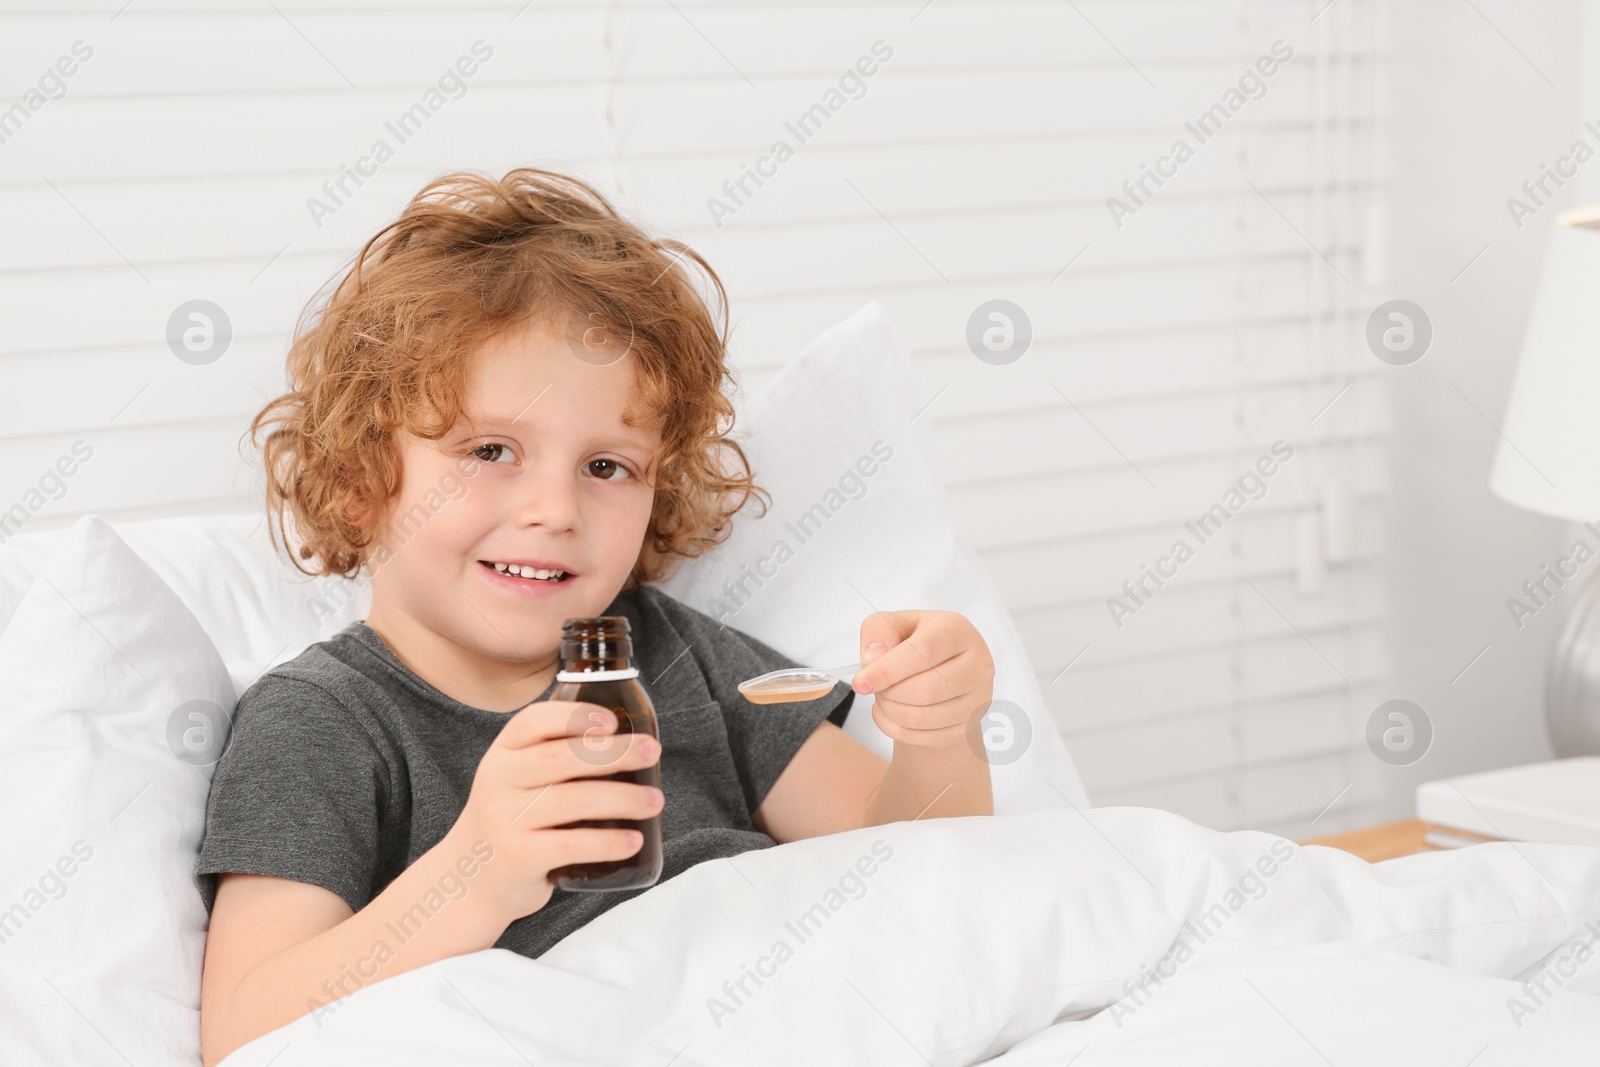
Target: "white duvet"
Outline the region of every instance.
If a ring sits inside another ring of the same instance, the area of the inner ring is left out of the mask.
[[[226,1067],[311,1064],[603,1064],[673,1067],[720,1064],[1023,1065],[1190,1064],[1454,1064],[1600,1064],[1600,848],[1497,844],[1370,865],[1350,855],[1253,832],[1217,833],[1155,809],[1107,808],[898,823],[789,844],[698,866],[614,908],[534,961],[498,949],[455,958],[376,984],[239,1049]]]

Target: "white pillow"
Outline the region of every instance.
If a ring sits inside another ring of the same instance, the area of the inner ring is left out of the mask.
[[[242,689],[268,666],[292,658],[310,644],[331,637],[353,621],[365,618],[371,602],[368,582],[338,578],[312,578],[297,570],[282,552],[273,550],[264,514],[247,514],[176,517],[110,524],[114,532],[162,579],[200,622],[221,655],[239,677]],[[62,535],[61,531],[23,533],[0,547],[0,633],[42,560]]]
[[[930,463],[925,424],[914,421],[916,400],[909,387],[916,379],[910,357],[876,301],[821,335],[740,408],[735,435],[772,502],[764,516],[755,500],[736,516],[731,537],[707,556],[687,562],[662,587],[676,598],[809,664],[827,668],[859,660],[860,623],[874,610],[941,609],[962,613],[981,631],[995,661],[994,701],[984,723],[997,814],[1088,804],[1087,794],[1056,727],[1009,613],[983,566],[956,536],[940,482]],[[857,695],[844,730],[887,758],[893,744],[871,718],[872,697]]]
[[[0,999],[6,1020],[0,1027],[0,1063],[123,1063],[191,1067],[199,1061],[198,998],[206,915],[193,873],[213,765],[225,741],[234,692],[223,663],[194,616],[104,522],[90,515],[60,534],[0,640],[0,777]]]

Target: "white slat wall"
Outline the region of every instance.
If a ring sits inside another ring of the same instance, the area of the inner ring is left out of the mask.
[[[255,506],[257,481],[240,433],[279,384],[287,336],[304,302],[422,183],[447,170],[541,165],[577,171],[613,193],[648,228],[690,241],[716,265],[732,294],[737,374],[752,389],[814,334],[874,297],[883,301],[911,346],[959,527],[991,568],[1019,621],[1051,705],[1097,803],[1160,804],[1217,827],[1259,826],[1301,837],[1361,821],[1375,799],[1361,727],[1383,690],[1385,394],[1362,340],[1381,180],[1384,66],[1381,0],[1150,0],[471,4],[444,10],[392,0],[0,4],[0,111],[9,107],[80,39],[94,55],[0,147],[0,509],[12,505],[81,437],[95,454],[28,526],[44,530],[92,510],[117,519]],[[1296,455],[1140,614],[1116,628],[1105,601],[1165,551],[1278,438]],[[1115,227],[1105,205],[1280,38],[1295,57],[1124,226]],[[751,163],[880,39],[894,55],[733,217],[715,226],[706,201]],[[352,198],[318,226],[306,203],[359,157],[477,40],[494,54]],[[1296,534],[1337,484],[1353,489],[1353,548],[1314,596],[1296,591]],[[1033,348],[1009,367],[979,362],[963,340],[968,315],[992,297],[1021,304],[1034,324]],[[168,314],[195,297],[222,305],[235,331],[229,353],[208,367],[180,363],[163,341]]]

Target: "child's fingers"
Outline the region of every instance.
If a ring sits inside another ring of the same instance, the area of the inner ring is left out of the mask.
[[[629,782],[579,779],[555,784],[541,790],[519,809],[513,819],[516,826],[528,830],[559,828],[578,821],[617,819],[635,821],[648,819],[660,814],[663,804],[659,789]]]
[[[581,737],[555,738],[516,752],[512,760],[514,769],[509,772],[514,784],[527,788],[577,778],[607,775],[647,767],[659,762],[660,744],[651,734],[630,733],[594,733]]]
[[[875,611],[863,620],[860,633],[860,645],[864,667],[855,677],[868,688],[856,687],[858,692],[876,692],[901,679],[955,654],[959,644],[940,617],[949,613],[919,610],[890,612]],[[868,662],[868,649],[877,644],[887,645],[887,649]]]
[[[926,672],[932,680],[920,683],[928,690],[917,703],[946,698],[950,693],[946,687],[955,681],[951,666],[967,648],[958,635],[939,628],[922,627],[857,672],[852,682],[857,692],[878,693]]]
[[[552,869],[572,864],[625,859],[638,853],[643,843],[642,833],[634,829],[588,828],[550,829],[538,832],[538,844]]]
[[[901,729],[908,732],[908,736],[894,739],[910,740],[913,736],[925,739],[941,731],[951,728],[962,730],[977,713],[974,709],[975,700],[972,694],[964,692],[945,700],[922,705],[904,703],[892,697],[880,696],[873,708],[875,716],[880,710]],[[985,713],[989,705],[984,704]]]
[[[651,735],[631,733],[595,734],[584,737],[558,737],[518,749],[493,750],[484,758],[489,764],[488,779],[504,789],[529,790],[575,779],[605,776],[650,767],[659,761],[660,745]]]
[[[863,663],[866,659],[867,648],[875,642],[882,642],[891,650],[910,637],[917,629],[922,618],[930,612],[922,610],[901,610],[897,611],[874,611],[864,618],[861,625],[859,646],[862,651]]]
[[[934,729],[920,729],[908,727],[880,710],[881,706],[875,704],[871,715],[881,731],[893,741],[926,748],[949,748],[961,744],[970,727],[964,724],[946,726]]]
[[[617,721],[614,713],[598,705],[582,702],[552,700],[536,702],[515,713],[502,729],[493,744],[504,749],[521,749],[555,738],[610,733],[616,729]]]

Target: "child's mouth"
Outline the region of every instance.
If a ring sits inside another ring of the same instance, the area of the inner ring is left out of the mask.
[[[479,560],[480,565],[501,577],[523,582],[551,585],[563,583],[576,576],[567,572],[555,569],[538,568],[483,560]]]

